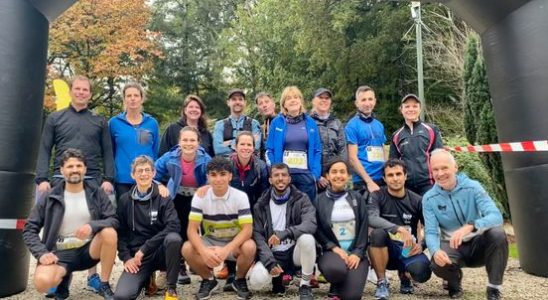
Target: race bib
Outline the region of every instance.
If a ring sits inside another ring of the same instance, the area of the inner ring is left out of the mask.
[[[66,250],[79,248],[83,246],[90,241],[90,239],[86,239],[82,240],[72,236],[68,237],[59,237],[56,243],[56,246],[57,250]]]
[[[335,235],[338,241],[353,241],[355,237],[355,220],[351,220],[353,221],[333,222],[332,228]]]
[[[303,151],[299,151],[285,150],[283,154],[283,162],[291,168],[298,169],[308,169],[307,158],[307,153]]]
[[[192,197],[194,194],[196,190],[196,188],[190,187],[179,186],[178,190],[178,194],[182,196]]]
[[[383,162],[385,161],[384,154],[384,148],[381,146],[367,146],[366,148],[367,156],[367,160],[370,162]]]
[[[389,233],[390,240],[391,239],[395,241],[398,241],[403,243],[403,239],[400,234],[401,233],[397,232],[395,233]],[[412,232],[410,226],[405,226],[406,229],[410,232]]]
[[[226,239],[230,239],[236,236],[239,232],[240,231],[238,227],[219,228],[215,228],[211,227],[210,226],[208,235],[214,238],[219,239],[225,240]]]

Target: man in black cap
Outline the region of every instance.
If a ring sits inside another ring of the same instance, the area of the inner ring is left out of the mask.
[[[331,160],[338,158],[346,160],[347,158],[346,138],[343,123],[335,116],[331,113],[332,93],[329,89],[324,88],[320,88],[315,91],[313,100],[312,101],[312,110],[310,115],[315,121],[319,130],[322,147],[322,174],[326,173],[325,166]],[[319,193],[327,188],[328,182],[326,178],[322,176],[318,182]]]
[[[434,183],[429,160],[431,152],[438,148],[442,148],[443,144],[439,130],[435,125],[420,121],[421,103],[418,97],[413,94],[408,94],[401,99],[400,111],[404,118],[404,125],[395,132],[392,137],[390,147],[389,157],[403,160],[407,167],[408,171],[406,187],[416,193],[422,195],[432,187]]]
[[[246,103],[244,90],[238,89],[231,89],[228,95],[227,104],[230,109],[230,114],[227,118],[217,121],[214,128],[213,136],[214,154],[227,157],[234,152],[234,140],[238,133],[242,131],[250,131],[253,133],[255,140],[255,145],[257,154],[261,146],[261,134],[260,123],[256,120],[244,115],[245,107]]]

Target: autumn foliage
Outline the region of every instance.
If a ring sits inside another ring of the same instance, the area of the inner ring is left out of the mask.
[[[55,21],[51,26],[48,59],[49,70],[48,75],[48,84],[55,78],[61,77],[65,78],[77,74],[83,74],[93,79],[95,84],[103,87],[99,93],[94,93],[94,100],[103,104],[108,97],[112,98],[118,81],[122,78],[140,79],[151,71],[153,67],[153,59],[162,55],[158,46],[159,34],[148,30],[151,14],[150,7],[142,0],[80,0]]]

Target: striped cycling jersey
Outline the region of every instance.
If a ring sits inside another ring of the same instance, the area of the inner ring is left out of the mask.
[[[243,224],[252,224],[252,217],[249,203],[247,195],[243,192],[232,187],[228,187],[227,193],[220,197],[215,196],[211,187],[207,192],[203,199],[195,194],[192,200],[191,207],[191,211],[189,215],[189,220],[194,221],[201,222],[203,230],[202,235],[214,239],[222,241],[230,241],[239,233]]]

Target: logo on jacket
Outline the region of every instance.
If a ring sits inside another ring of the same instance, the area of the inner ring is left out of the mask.
[[[447,208],[447,206],[445,205],[438,205],[438,210],[443,211],[445,212]]]

